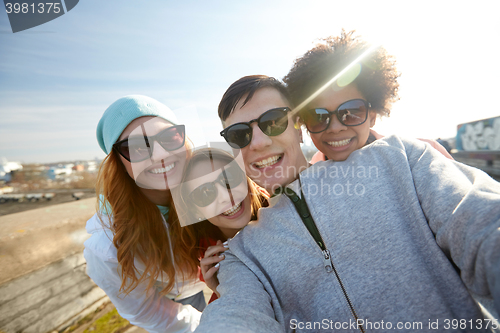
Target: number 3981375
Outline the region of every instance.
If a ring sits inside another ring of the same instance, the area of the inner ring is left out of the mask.
[[[37,13],[41,14],[46,13],[59,13],[61,10],[60,3],[39,3],[35,5],[34,3],[29,4],[25,3],[19,4],[21,3],[5,3],[7,14],[16,13],[14,14],[23,13]]]

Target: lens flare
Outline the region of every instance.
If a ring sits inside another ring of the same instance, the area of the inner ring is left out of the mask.
[[[337,83],[338,87],[343,87],[347,86],[353,82],[357,77],[360,73],[362,68],[361,64],[357,63],[343,74],[342,76],[338,78]]]

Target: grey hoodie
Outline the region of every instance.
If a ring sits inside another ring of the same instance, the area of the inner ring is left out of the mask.
[[[328,251],[322,251],[305,227],[290,199],[283,195],[274,207],[260,209],[258,222],[249,225],[231,240],[218,274],[221,298],[208,306],[202,315],[201,323],[196,332],[395,332],[475,332],[493,324],[484,320],[482,313],[467,290],[494,300],[496,309],[500,311],[500,184],[481,171],[447,159],[424,143],[392,136],[377,141],[355,152],[344,162],[327,161],[318,163],[301,173],[299,181],[308,207]]]

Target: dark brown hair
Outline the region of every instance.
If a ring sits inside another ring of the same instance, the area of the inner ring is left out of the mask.
[[[341,71],[364,52],[370,48],[369,44],[354,35],[354,30],[346,33],[343,29],[339,37],[332,36],[324,39],[301,57],[295,60],[293,67],[283,79],[290,94],[292,103],[299,105]],[[394,57],[388,55],[385,49],[380,47],[360,61],[361,71],[350,84],[354,84],[371,105],[374,111],[383,116],[389,116],[392,103],[398,100],[398,90],[399,84],[397,80],[400,75],[396,69]]]
[[[219,104],[218,111],[219,116],[222,121],[226,120],[234,110],[239,101],[246,95],[246,97],[242,105],[243,106],[249,101],[250,101],[256,91],[267,87],[276,89],[282,96],[285,100],[291,103],[291,99],[287,90],[283,83],[276,79],[265,75],[253,75],[243,77],[234,82],[225,92]]]

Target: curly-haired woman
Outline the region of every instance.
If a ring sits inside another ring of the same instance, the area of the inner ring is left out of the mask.
[[[334,83],[328,84],[333,78],[359,57],[370,49],[371,45],[354,35],[354,30],[346,33],[343,29],[340,37],[329,37],[296,60],[293,67],[283,80],[286,84],[293,103],[298,106],[302,104],[299,114],[302,122],[309,131],[312,141],[320,151],[312,158],[311,163],[327,159],[343,161],[354,151],[383,136],[370,129],[375,125],[377,117],[389,116],[392,103],[398,100],[399,76],[395,63],[395,58],[387,53],[385,49],[380,47],[370,53],[344,73]],[[443,147],[433,140],[422,140],[429,143],[447,157],[452,158]],[[325,89],[311,100],[311,97],[321,89]]]

